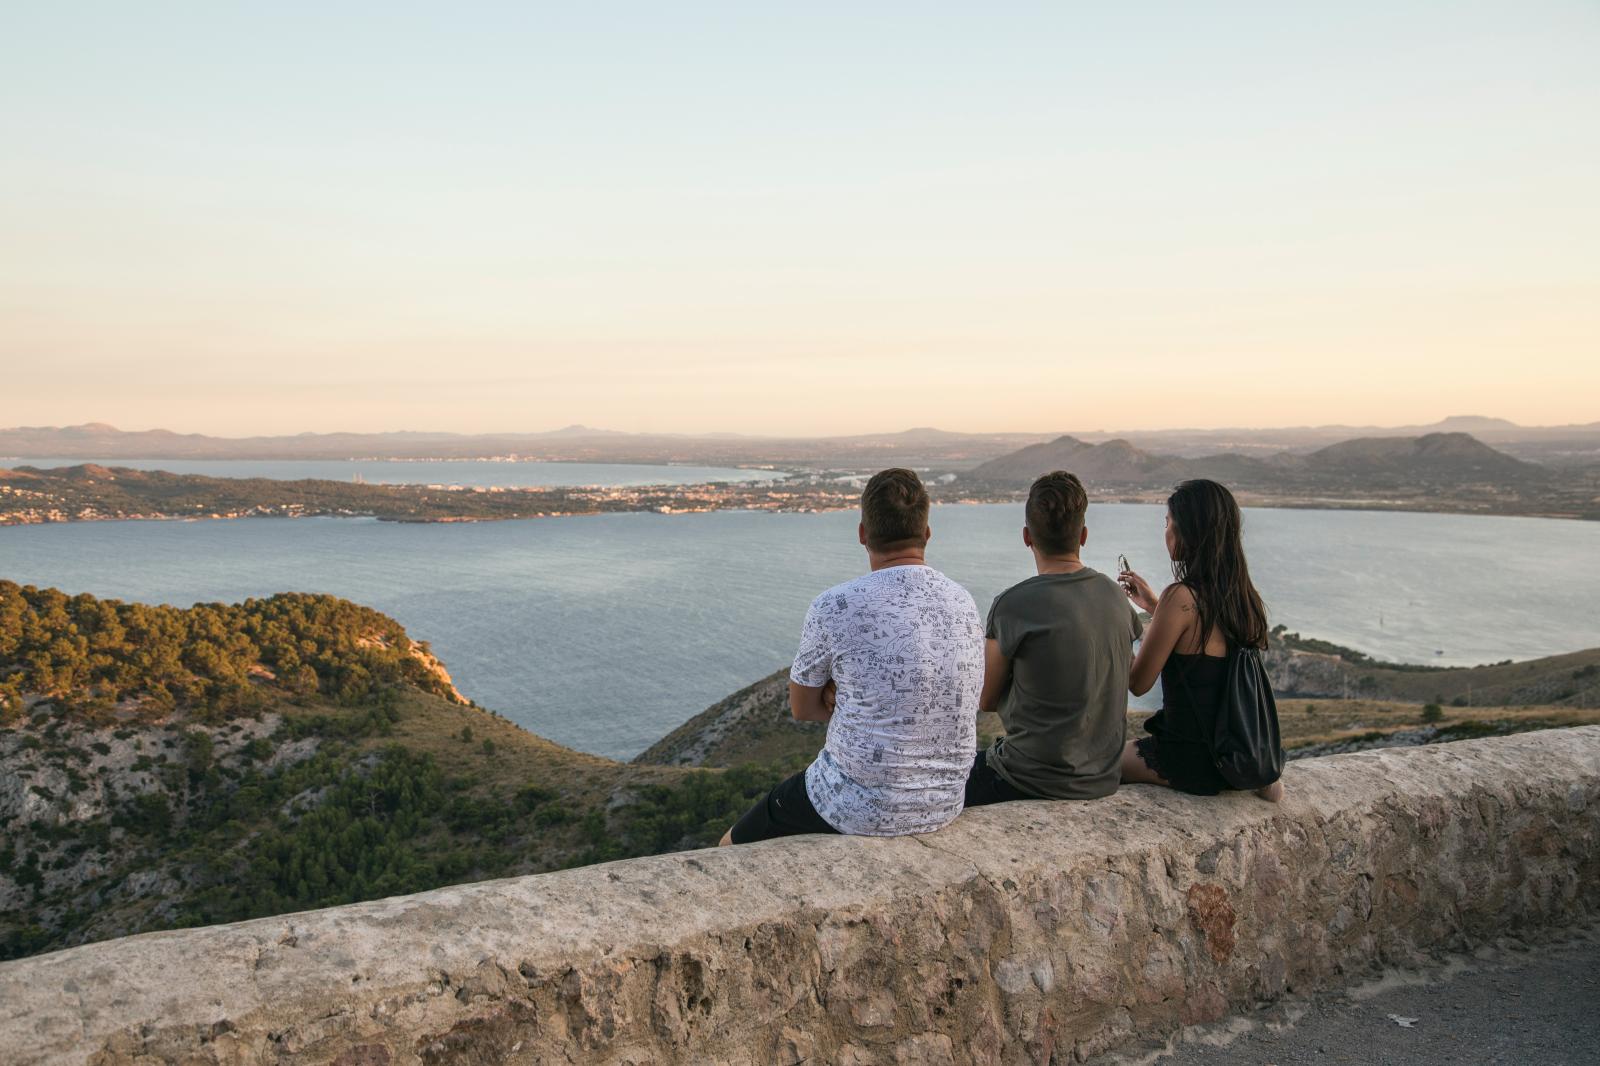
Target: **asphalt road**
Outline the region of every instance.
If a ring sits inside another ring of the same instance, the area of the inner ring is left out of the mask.
[[[1436,970],[1395,976],[1347,992],[1317,994],[1186,1033],[1183,1041],[1168,1053],[1123,1054],[1098,1060],[1106,1066],[1139,1062],[1163,1066],[1291,1066],[1295,1064],[1397,1066],[1504,1064],[1508,1066],[1600,1066],[1600,939],[1588,933],[1579,939],[1529,947],[1511,946],[1480,956],[1455,959]]]

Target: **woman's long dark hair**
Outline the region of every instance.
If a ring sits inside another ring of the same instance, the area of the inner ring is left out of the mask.
[[[1173,567],[1174,578],[1188,588],[1196,601],[1202,647],[1213,629],[1219,627],[1230,645],[1265,649],[1268,633],[1265,607],[1250,578],[1242,544],[1242,514],[1229,489],[1211,480],[1197,479],[1181,482],[1166,501],[1178,542]]]

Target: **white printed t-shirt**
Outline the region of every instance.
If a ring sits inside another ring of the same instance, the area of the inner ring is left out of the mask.
[[[805,773],[806,792],[818,814],[839,832],[856,835],[893,836],[933,831],[952,822],[962,810],[965,784],[976,750],[976,718],[983,677],[983,630],[973,598],[962,586],[925,564],[884,568],[835,587],[817,597],[808,611],[790,677],[797,684],[818,688],[831,679],[837,684],[836,706],[827,728],[825,747]]]

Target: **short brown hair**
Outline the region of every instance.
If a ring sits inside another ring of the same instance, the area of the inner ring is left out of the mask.
[[[1034,481],[1030,489],[1025,512],[1025,522],[1035,545],[1042,554],[1050,556],[1070,555],[1078,550],[1088,502],[1085,488],[1075,474],[1058,470],[1043,475]]]
[[[862,520],[865,527],[868,548],[879,552],[898,548],[926,546],[930,500],[926,490],[916,472],[902,468],[890,468],[877,473],[868,482],[861,496]]]

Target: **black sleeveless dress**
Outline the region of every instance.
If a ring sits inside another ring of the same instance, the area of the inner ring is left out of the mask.
[[[1148,736],[1136,740],[1136,751],[1147,766],[1180,791],[1197,795],[1214,795],[1231,788],[1216,767],[1205,732],[1214,714],[1226,676],[1227,657],[1201,654],[1182,654],[1172,652],[1162,670],[1163,707],[1144,724]]]

